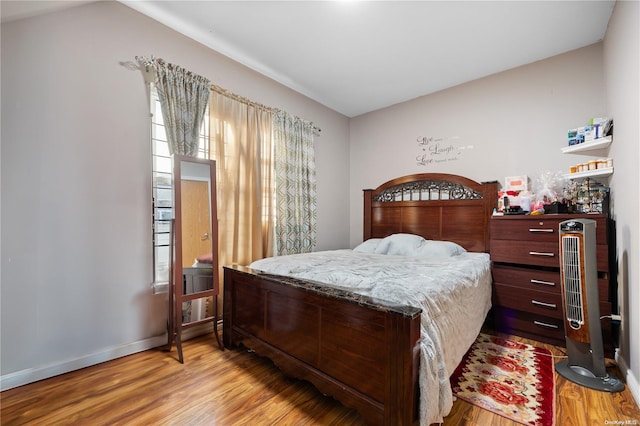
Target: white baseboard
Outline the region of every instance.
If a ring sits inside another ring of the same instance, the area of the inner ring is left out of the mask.
[[[628,370],[626,376],[627,385],[635,399],[637,405],[640,407],[640,383],[631,370]]]
[[[640,406],[640,383],[634,374],[632,370],[630,370],[624,358],[620,357],[618,351],[616,351],[615,361],[616,361],[618,368],[625,379],[627,386],[631,392],[635,400],[637,405]]]
[[[150,338],[122,345],[106,348],[98,352],[84,356],[43,367],[31,368],[7,374],[0,377],[0,391],[6,390],[76,370],[147,350],[166,344],[167,340],[166,335]]]
[[[167,342],[167,334],[130,343],[107,348],[95,353],[43,367],[31,368],[7,374],[0,377],[0,392],[59,375],[119,358],[165,345]],[[205,324],[183,330],[183,341],[200,335],[211,332],[211,325]],[[175,345],[173,349],[175,352]]]

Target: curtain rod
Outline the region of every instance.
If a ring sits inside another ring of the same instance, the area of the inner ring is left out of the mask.
[[[282,110],[264,105],[251,100],[214,84],[210,82],[210,90],[214,91],[223,95],[231,98],[242,103],[275,113]],[[148,58],[144,56],[135,56],[136,61],[144,65],[146,71],[148,72],[150,67],[154,67],[154,61],[158,61],[164,63],[166,63],[163,59],[154,57]],[[321,129],[311,122],[309,122],[316,136],[320,136]],[[192,75],[199,77],[199,76],[188,71]],[[168,62],[167,65],[173,66],[174,65]],[[303,120],[305,120],[299,117],[294,117]]]
[[[269,107],[246,98],[214,84],[209,85],[211,90],[233,99],[242,103],[274,113],[282,111],[281,109]],[[320,135],[321,129],[315,125],[311,122],[309,124],[312,128],[317,137]],[[296,116],[295,118],[306,121],[308,121]]]
[[[240,102],[261,109],[271,112],[275,112],[275,109],[262,104],[258,103],[234,93],[228,90],[214,84],[211,84],[210,87],[211,90]]]

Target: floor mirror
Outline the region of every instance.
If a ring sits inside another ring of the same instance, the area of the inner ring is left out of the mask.
[[[218,271],[218,228],[216,193],[216,161],[178,155],[173,156],[174,183],[174,216],[172,224],[172,265],[169,302],[168,351],[175,342],[178,352],[179,362],[184,363],[182,348],[182,333],[185,328],[213,322],[213,330],[219,349],[223,347],[217,326],[218,320],[217,297],[219,292]]]

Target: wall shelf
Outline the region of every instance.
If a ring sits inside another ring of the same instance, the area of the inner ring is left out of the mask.
[[[608,168],[592,170],[583,172],[579,172],[566,174],[563,176],[567,179],[577,179],[597,177],[607,177],[612,175],[614,171],[613,167]]]
[[[591,151],[595,151],[604,149],[608,148],[612,141],[612,136],[606,136],[606,137],[597,139],[579,144],[566,147],[561,149],[563,154],[587,154]]]
[[[563,154],[584,154],[593,156],[608,149],[612,142],[612,135],[575,145],[569,146],[561,149]],[[602,168],[580,172],[566,174],[563,176],[567,179],[574,180],[598,177],[606,178],[612,175],[614,171],[613,167],[606,168]]]

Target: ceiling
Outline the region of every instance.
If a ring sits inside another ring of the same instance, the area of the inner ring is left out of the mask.
[[[259,1],[176,1],[119,0],[124,4],[346,116],[352,117],[595,43],[603,39],[616,0],[524,1]],[[3,22],[6,3],[39,3],[50,8],[57,3],[65,7],[74,2],[2,2]]]

